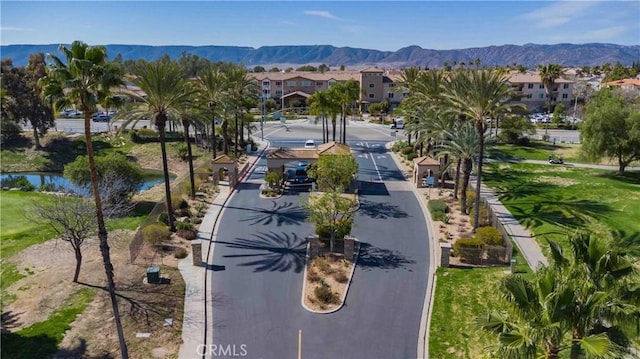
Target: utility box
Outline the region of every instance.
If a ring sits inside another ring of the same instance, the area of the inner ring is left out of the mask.
[[[161,282],[160,277],[160,267],[155,266],[153,267],[148,267],[147,272],[147,283],[152,284],[158,284]]]

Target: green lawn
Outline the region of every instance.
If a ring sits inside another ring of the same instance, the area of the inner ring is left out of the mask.
[[[83,312],[88,304],[93,300],[95,293],[93,289],[89,288],[84,288],[79,290],[69,298],[65,306],[53,312],[52,314],[46,321],[35,323],[14,333],[6,332],[2,333],[1,357],[6,358],[18,359],[25,358],[45,358],[55,353],[66,332],[79,314]]]
[[[532,140],[527,146],[521,145],[503,144],[490,148],[489,153],[490,158],[503,159],[547,160],[551,154],[561,156],[567,161],[573,162],[580,161],[585,162],[580,153],[580,144],[574,144],[558,143],[554,146],[552,143]]]
[[[505,276],[504,272],[509,267],[493,267],[468,269],[452,268],[438,268],[435,297],[433,304],[429,341],[429,354],[431,358],[476,358],[481,357],[483,348],[491,343],[493,339],[476,326],[476,318],[484,312],[493,308],[499,297],[497,287],[501,278]]]
[[[599,233],[614,232],[623,239],[637,241],[640,235],[640,172],[628,172],[623,176],[615,176],[614,171],[543,165],[494,163],[487,166],[483,175],[484,183],[496,190],[502,202],[520,222],[532,231],[542,246],[546,246],[545,238],[555,240],[566,246],[567,236],[579,229],[584,229]]]

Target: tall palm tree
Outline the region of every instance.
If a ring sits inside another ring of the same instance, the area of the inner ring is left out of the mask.
[[[108,242],[108,235],[103,215],[98,176],[96,168],[92,143],[91,124],[91,115],[95,110],[99,102],[108,97],[111,89],[122,84],[121,75],[118,67],[107,61],[107,52],[104,46],[91,47],[81,41],[74,41],[69,48],[60,45],[59,51],[64,55],[64,61],[54,55],[48,54],[52,62],[47,71],[47,76],[42,79],[43,89],[46,97],[57,100],[58,108],[62,108],[66,104],[75,104],[84,114],[84,125],[86,145],[90,176],[95,204],[98,229],[98,235],[103,262],[107,279],[107,285],[112,307],[119,343],[122,358],[128,358],[128,352],[118,308],[113,269]]]
[[[211,114],[212,138],[213,156],[214,160],[217,156],[217,145],[215,139],[215,119],[217,111],[219,111],[224,98],[226,89],[225,84],[225,77],[222,71],[213,67],[209,67],[198,74],[198,93],[203,102],[206,103],[210,110]]]
[[[340,105],[341,109],[341,115],[342,135],[341,142],[346,144],[346,118],[349,111],[349,105],[353,103],[359,98],[360,88],[358,84],[355,80],[351,79],[347,81],[334,84],[329,91]]]
[[[255,96],[256,83],[247,76],[248,72],[244,67],[239,66],[235,66],[225,72],[226,78],[226,85],[228,92],[229,100],[232,104],[235,123],[235,128],[234,155],[238,158],[239,130],[243,101],[245,96]],[[223,125],[227,122],[225,121]],[[224,131],[226,131],[226,126]]]
[[[444,89],[443,95],[451,107],[464,117],[473,121],[480,140],[477,170],[476,195],[474,214],[474,232],[478,226],[482,169],[484,154],[484,135],[486,128],[485,118],[501,112],[507,112],[516,106],[508,103],[509,99],[513,96],[513,90],[508,83],[506,76],[495,70],[461,70],[451,74],[450,78]]]
[[[170,230],[175,231],[169,174],[166,149],[165,130],[168,121],[179,121],[185,111],[191,105],[195,91],[189,82],[183,77],[181,67],[174,61],[162,59],[154,62],[143,61],[136,66],[134,70],[135,77],[132,82],[142,90],[145,95],[134,93],[129,94],[135,101],[129,107],[120,112],[120,116],[125,119],[125,123],[144,117],[148,118],[157,127],[160,143],[165,186],[166,204]]]
[[[184,136],[187,148],[187,158],[189,167],[190,185],[190,196],[193,200],[195,197],[195,180],[193,164],[193,159],[192,150],[189,132],[189,129],[192,124],[194,125],[205,122],[206,114],[202,113],[204,111],[200,111],[195,107],[186,109],[180,114],[181,118],[181,122],[184,130]]]
[[[454,180],[454,193],[456,196],[459,188],[459,181],[460,167],[462,166],[463,173],[461,191],[461,206],[462,210],[466,215],[467,207],[467,190],[472,169],[474,157],[479,153],[480,142],[478,132],[476,131],[473,123],[467,121],[455,123],[452,129],[446,128],[442,130],[443,137],[447,139],[438,147],[451,155],[457,159],[456,174]]]
[[[338,112],[337,110],[338,106],[333,100],[333,99],[327,91],[317,91],[308,98],[307,101],[310,105],[310,113],[316,115],[320,115],[322,123],[323,131],[323,143],[328,142],[329,137],[328,120],[327,122],[328,115]],[[334,141],[335,139],[335,125],[334,127]]]
[[[547,112],[551,114],[552,105],[554,101],[552,94],[552,90],[556,80],[561,76],[562,70],[561,65],[555,64],[548,64],[544,65],[539,65],[538,68],[540,75],[541,80],[545,89],[547,97]]]

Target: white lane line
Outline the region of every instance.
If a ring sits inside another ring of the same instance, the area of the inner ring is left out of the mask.
[[[380,182],[383,182],[382,178],[375,160],[373,155],[371,155],[371,159],[373,163]],[[364,142],[368,150],[369,149],[369,145],[368,142]]]

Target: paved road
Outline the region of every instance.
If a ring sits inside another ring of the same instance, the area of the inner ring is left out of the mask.
[[[74,119],[58,118],[55,122],[56,126],[49,131],[61,131],[71,133],[84,133],[84,120],[81,118]],[[113,130],[122,126],[122,121],[112,121],[110,124],[105,122],[95,122],[91,121],[91,131],[95,133],[109,131],[109,127]],[[148,119],[143,121],[139,121],[134,128],[141,128],[145,126],[149,127],[149,123]],[[22,124],[23,130],[30,130],[33,128],[28,124]]]
[[[302,330],[302,358],[416,358],[419,328],[427,281],[428,255],[427,227],[418,202],[383,146],[385,141],[360,141],[360,136],[383,137],[389,135],[363,126],[357,131],[347,131],[360,168],[361,204],[353,234],[364,243],[345,306],[338,312],[326,315],[313,314],[302,309],[301,302],[305,246],[304,236],[312,232],[312,226],[305,221],[305,211],[298,205],[308,197],[306,193],[291,192],[276,200],[259,198],[258,187],[263,174],[252,174],[247,183],[243,183],[222,214],[214,255],[214,272],[212,278],[213,302],[213,344],[224,347],[245,344],[248,358],[296,358],[298,350],[298,331]],[[308,138],[321,139],[321,134],[308,123],[288,124],[289,131],[274,124],[268,126],[271,136],[281,138],[272,142],[272,146],[301,144]],[[258,166],[267,165],[263,158]]]

